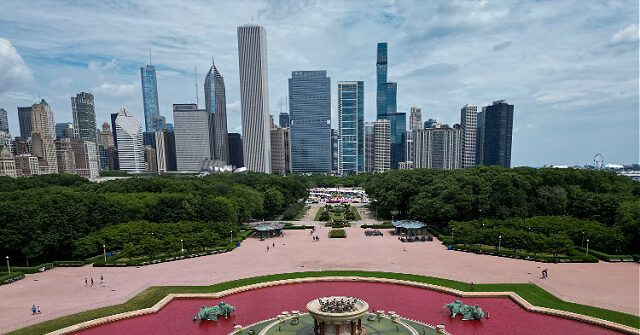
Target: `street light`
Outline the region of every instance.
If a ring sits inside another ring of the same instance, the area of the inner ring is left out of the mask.
[[[230,240],[232,244],[233,242],[233,231],[231,230],[230,232],[231,236],[230,234]]]
[[[581,247],[584,247],[584,243],[585,233],[583,230],[582,235]]]
[[[181,252],[184,252],[183,239],[180,239],[181,243]]]
[[[6,257],[8,272],[10,275],[11,273],[9,260],[9,256],[6,256]]]
[[[589,239],[587,239],[586,242],[586,255],[588,255],[589,247]]]
[[[500,251],[501,247],[501,237],[503,236],[499,235],[499,240],[498,251]]]
[[[104,260],[106,263],[106,245],[103,244],[103,248]]]

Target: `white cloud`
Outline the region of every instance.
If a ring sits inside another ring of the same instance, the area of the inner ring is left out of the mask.
[[[134,95],[139,87],[141,83],[136,82],[129,84],[113,84],[106,82],[97,87],[94,87],[92,91],[96,93],[104,94],[115,97],[129,97]]]
[[[9,40],[0,37],[0,92],[15,90],[33,81],[33,76],[32,72]]]
[[[51,80],[48,85],[52,88],[65,88],[69,86],[73,81],[73,78],[69,76],[64,76]]]
[[[638,41],[640,34],[639,28],[637,24],[632,24],[615,33],[611,38],[611,44],[613,45],[630,43],[634,43]]]

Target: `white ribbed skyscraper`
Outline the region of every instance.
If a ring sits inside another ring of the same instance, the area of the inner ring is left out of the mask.
[[[145,168],[143,145],[143,140],[141,123],[132,114],[122,107],[118,113],[114,122],[118,147],[119,169],[123,171],[136,172],[143,172]]]
[[[241,100],[244,161],[245,166],[249,171],[271,173],[270,136],[270,124],[267,57],[266,32],[262,26],[249,24],[237,27]]]
[[[477,128],[477,106],[468,104],[461,109],[461,152],[462,150],[460,167],[464,168],[476,165],[476,146],[477,138],[476,140]]]

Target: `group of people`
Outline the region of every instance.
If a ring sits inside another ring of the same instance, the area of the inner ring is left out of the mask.
[[[39,305],[36,308],[36,305],[33,305],[31,309],[32,311],[32,315],[38,314],[42,314],[41,313]]]
[[[319,236],[313,236],[313,240],[314,242],[319,241]]]
[[[542,270],[542,279],[546,279],[548,277],[548,273],[547,269],[543,269],[545,270]]]
[[[85,286],[86,288],[89,284],[88,278],[86,277],[84,278]],[[100,284],[102,284],[104,283],[104,279],[103,275],[100,275]],[[92,288],[94,285],[94,281],[92,276],[90,279],[90,284]]]

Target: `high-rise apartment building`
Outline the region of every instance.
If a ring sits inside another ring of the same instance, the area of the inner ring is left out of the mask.
[[[270,132],[267,55],[266,31],[262,26],[251,24],[237,27],[239,63],[241,106],[244,163],[249,171],[271,173],[270,143]]]
[[[342,81],[338,83],[338,174],[342,175],[355,174],[364,172],[364,81]]]
[[[38,159],[36,156],[26,153],[24,154],[20,154],[15,157],[16,171],[18,177],[38,175],[39,174]]]
[[[479,140],[477,144],[477,148],[480,160],[478,163],[486,166],[497,165],[510,169],[513,123],[514,105],[510,105],[504,100],[493,101],[491,105],[483,107],[482,111],[478,116],[482,118],[478,122]]]
[[[364,172],[370,173],[374,172],[375,147],[374,126],[375,122],[365,122],[364,128],[365,146],[364,155],[365,159],[364,164]]]
[[[73,125],[75,138],[91,142],[96,145],[97,141],[96,134],[96,118],[94,102],[94,98],[92,94],[84,92],[82,92],[71,98],[73,121]]]
[[[469,167],[475,165],[476,159],[477,124],[477,106],[468,104],[461,108],[461,137],[462,135],[461,143],[462,157],[461,168]]]
[[[176,145],[174,132],[168,128],[164,128],[162,132],[163,136],[164,144],[164,148],[165,148],[164,152],[166,164],[166,171],[177,171]]]
[[[461,168],[461,129],[459,125],[456,125],[452,128],[445,125],[434,128],[422,129],[413,131],[412,135],[413,139],[414,153],[413,167],[417,169],[421,168],[450,170]]]
[[[422,120],[422,115],[421,108],[415,107],[411,107],[410,114],[410,123],[409,130],[417,129],[421,129],[423,127]]]
[[[15,178],[17,177],[15,157],[14,156],[6,145],[0,145],[0,176],[6,176]]]
[[[282,128],[278,127],[274,124],[270,130],[271,140],[271,153],[272,165],[271,169],[273,174],[285,175],[291,171],[290,135],[289,128]]]
[[[162,131],[165,125],[165,121],[164,117],[160,116],[159,109],[159,104],[157,84],[155,67],[151,65],[147,65],[146,67],[140,67],[143,99],[143,103],[145,122],[145,131]]]
[[[136,119],[134,115],[122,107],[114,120],[115,130],[115,138],[117,138],[117,146],[119,170],[133,172],[143,172],[145,168],[144,159],[143,144],[142,127],[140,122]]]
[[[42,158],[47,161],[46,173],[58,173],[56,150],[55,143],[55,128],[54,117],[49,105],[43,98],[40,103],[32,105],[31,110],[31,124],[32,128],[31,133],[33,154]]]
[[[21,137],[25,140],[27,140],[31,137],[32,127],[31,119],[32,107],[30,106],[28,107],[17,107],[18,113],[19,125]]]
[[[291,140],[292,171],[304,173],[331,173],[331,107],[330,78],[326,76],[326,71],[293,71],[289,80],[289,109]]]
[[[205,162],[211,158],[210,139],[210,121],[212,116],[209,110],[199,109],[196,104],[173,104],[173,115],[175,132],[176,154],[177,167],[178,171],[200,171],[203,169]]]
[[[56,151],[57,166],[58,168],[57,173],[64,174],[76,174],[76,168],[75,157],[73,149],[71,144],[72,138],[61,137],[55,141]]]
[[[0,108],[0,131],[9,132],[8,115],[8,114],[6,110],[2,108]]]
[[[381,173],[390,170],[391,148],[391,120],[381,119],[374,122],[374,134],[373,136],[375,141],[374,154],[374,172]]]
[[[279,115],[279,126],[282,128],[289,128],[290,126],[290,120],[289,113],[283,112],[282,111]]]
[[[237,168],[244,167],[243,156],[243,150],[242,139],[241,134],[237,133],[229,133],[229,149],[230,159],[229,164]]]
[[[226,97],[224,79],[213,63],[210,69],[206,76],[204,85],[205,93],[205,109],[210,112],[212,117],[211,142],[210,146],[211,153],[210,157],[228,164],[228,135],[226,109]]]
[[[75,166],[75,174],[90,179],[98,177],[99,173],[99,162],[95,144],[96,143],[80,139],[71,139],[71,147],[73,151]]]

